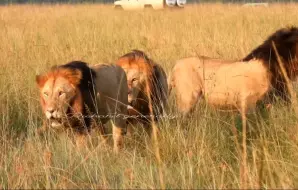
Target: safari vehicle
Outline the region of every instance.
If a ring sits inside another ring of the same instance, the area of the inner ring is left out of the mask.
[[[163,0],[118,0],[114,2],[114,7],[115,9],[132,10],[138,10],[147,8],[156,10],[164,8],[163,7]]]
[[[170,7],[172,7],[176,6],[177,0],[164,0],[166,1],[166,5]]]
[[[182,7],[186,4],[186,0],[116,0],[114,3],[114,8],[120,10],[137,10],[148,9],[152,9],[156,10],[165,8],[166,7]]]
[[[179,7],[184,7],[185,3],[186,5],[186,0],[177,0],[177,4],[175,4]]]

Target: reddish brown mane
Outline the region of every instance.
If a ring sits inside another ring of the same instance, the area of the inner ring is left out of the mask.
[[[90,68],[88,66],[86,63],[78,61],[74,61],[64,65],[52,67],[50,71],[43,75],[36,76],[36,81],[39,87],[42,88],[46,82],[50,79],[54,80],[58,77],[63,77],[67,79],[76,89],[77,94],[73,100],[71,100],[70,105],[71,109],[69,111],[70,117],[74,113],[80,113],[84,116],[88,116],[90,111],[92,115],[95,111],[95,104],[94,106],[96,92],[94,86],[94,78],[96,77],[96,73]],[[84,125],[89,129],[92,120],[88,117],[84,117]],[[42,103],[43,105],[43,100]]]
[[[122,56],[117,60],[117,64],[121,66],[123,66],[127,65],[131,68],[136,68],[147,74],[148,78],[151,78],[153,74],[153,66],[154,62],[150,59],[148,57],[145,53],[139,50],[133,50],[133,51]]]
[[[144,62],[145,63],[150,64],[152,61],[145,53],[139,50],[132,50],[132,51],[120,57],[119,59],[123,58],[127,59],[128,64],[129,63],[134,62],[139,59],[141,58]]]
[[[159,81],[158,81],[161,76],[160,77],[160,72],[163,72],[164,76],[165,74],[161,67],[160,67],[151,59],[143,52],[139,50],[132,50],[132,51],[122,56],[117,60],[117,64],[121,66],[122,67],[129,66],[130,68],[134,68],[138,69],[143,72],[146,73],[150,96],[151,100],[153,104],[153,109],[154,115],[162,114],[163,110],[160,101],[164,95],[164,91],[162,86],[161,86]],[[137,104],[135,107],[138,110],[144,115],[149,115],[150,113],[148,105],[148,100],[149,96],[145,88],[144,90],[141,94]]]
[[[62,77],[68,80],[72,85],[77,86],[79,85],[82,78],[82,73],[78,70],[73,70],[66,68],[56,68],[58,69],[53,69],[44,75],[38,75],[36,78],[36,80],[40,88],[42,88],[46,82],[50,79],[55,79],[59,77]]]

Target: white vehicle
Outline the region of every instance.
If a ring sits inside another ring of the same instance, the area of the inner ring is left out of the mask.
[[[166,1],[166,5],[170,7],[172,7],[176,6],[176,0],[164,0]]]
[[[186,5],[186,0],[177,0],[177,6],[182,7],[184,7],[185,3]]]
[[[163,0],[116,0],[114,3],[114,7],[115,9],[132,10],[138,10],[146,8],[154,9],[155,10],[162,9],[164,5],[163,4]]]
[[[179,6],[177,7],[182,7],[186,4],[186,0],[116,0],[114,3],[114,7],[115,9],[126,10],[140,10],[148,8],[156,10],[165,8],[166,6],[170,7],[174,7]]]
[[[247,7],[257,7],[261,6],[262,7],[268,7],[268,3],[247,3],[242,6]]]

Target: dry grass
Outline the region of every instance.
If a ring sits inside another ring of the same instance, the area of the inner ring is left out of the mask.
[[[110,147],[98,145],[96,135],[93,135],[89,148],[84,151],[78,151],[68,137],[56,138],[56,134],[49,134],[42,138],[34,136],[34,130],[40,126],[42,115],[39,104],[37,87],[34,80],[36,73],[44,71],[52,65],[79,59],[92,64],[103,62],[113,62],[116,58],[132,49],[141,49],[165,68],[168,73],[176,59],[199,54],[227,59],[238,59],[243,57],[253,48],[262,42],[269,34],[282,27],[298,23],[298,5],[273,5],[267,8],[261,7],[242,7],[235,5],[210,4],[186,7],[184,10],[147,12],[128,12],[114,11],[111,7],[99,5],[7,6],[0,7],[0,55],[1,59],[0,82],[0,188],[158,188],[162,187],[159,176],[159,163],[154,155],[154,149],[146,143],[147,139],[142,130],[137,130],[132,139],[127,139],[125,149],[118,155],[113,154]],[[298,187],[298,161],[297,118],[290,109],[282,105],[274,105],[269,113],[263,110],[247,117],[245,180],[246,184],[242,184],[240,169],[242,163],[241,146],[241,120],[239,115],[231,115],[214,111],[202,103],[197,108],[196,112],[189,119],[173,118],[163,119],[158,125],[160,132],[158,137],[163,180],[166,188],[289,188]],[[173,96],[167,114],[176,115]]]

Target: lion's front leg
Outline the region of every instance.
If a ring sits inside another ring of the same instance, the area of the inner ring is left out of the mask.
[[[76,145],[79,150],[83,150],[87,148],[88,148],[88,137],[87,135],[89,134],[84,133],[80,133],[76,132],[75,135],[75,141]]]
[[[118,153],[119,151],[123,146],[123,137],[126,132],[127,125],[125,120],[123,119],[117,118],[113,124],[113,134],[114,148],[114,152]]]
[[[134,131],[132,126],[130,125],[132,124],[127,124],[127,131],[126,135],[128,138],[132,138],[133,133]]]
[[[94,122],[93,126],[94,125],[92,128],[98,132],[99,132],[101,143],[105,145],[107,144],[108,137],[106,136],[106,132],[103,124],[101,123],[97,124],[99,123]]]
[[[44,119],[43,122],[42,126],[36,129],[36,134],[41,135],[43,135],[49,128],[47,120]]]
[[[152,138],[153,134],[152,135],[153,131],[153,127],[151,122],[149,123],[144,123],[143,126],[145,131],[148,135],[150,139]]]

